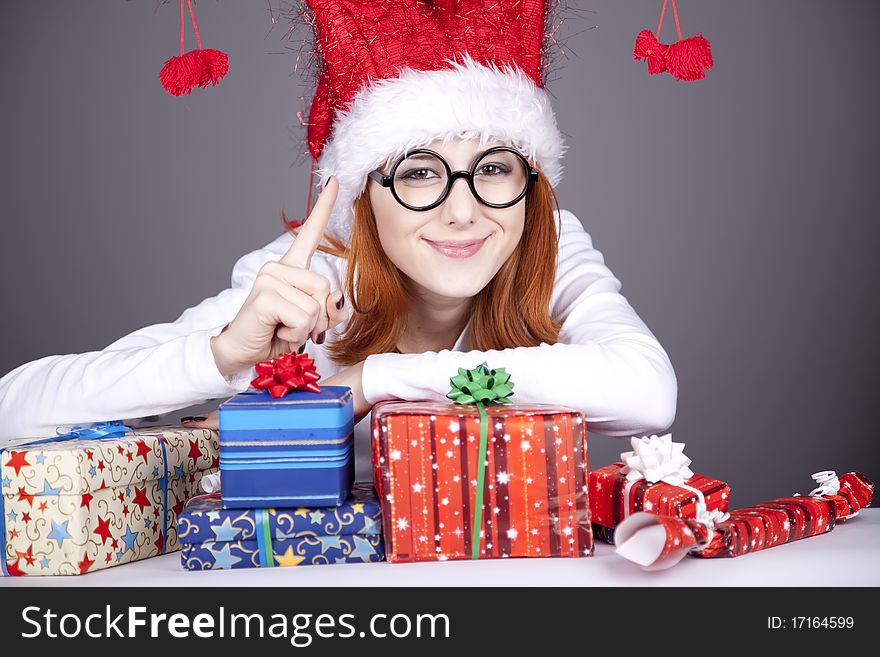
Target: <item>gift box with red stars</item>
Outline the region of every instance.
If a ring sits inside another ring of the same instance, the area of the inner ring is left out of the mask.
[[[687,486],[678,486],[660,481],[653,483],[643,478],[635,481],[628,480],[622,463],[616,463],[591,471],[589,475],[589,490],[592,520],[595,524],[594,532],[598,539],[614,543],[614,534],[612,530],[628,516],[638,511],[679,518],[694,518],[700,496],[692,489],[697,489],[703,494],[708,511],[725,511],[729,508],[730,488],[727,483],[695,473],[684,482]]]
[[[532,557],[583,557],[593,553],[588,497],[586,427],[583,414],[560,406],[511,404],[486,408],[489,423],[482,498],[479,515],[476,508],[480,433],[480,414],[475,406],[433,402],[383,402],[373,408],[373,461],[376,485],[383,512],[386,560],[400,562],[475,558],[474,521],[479,518],[477,558]]]
[[[2,484],[2,518],[0,524],[0,563],[3,576],[36,575],[75,575],[134,561],[179,549],[175,519],[189,499],[197,493],[202,475],[217,471],[219,445],[216,431],[168,427],[134,430],[125,427],[123,433],[99,438],[69,437],[0,441],[0,480]]]

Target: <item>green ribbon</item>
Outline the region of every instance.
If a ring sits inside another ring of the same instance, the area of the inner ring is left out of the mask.
[[[470,370],[458,368],[458,375],[450,379],[451,389],[446,397],[458,404],[475,404],[480,415],[480,438],[477,471],[477,484],[473,522],[472,559],[479,559],[480,537],[480,529],[482,521],[483,493],[485,480],[486,458],[488,435],[488,416],[485,409],[485,405],[492,405],[510,403],[509,396],[513,394],[514,386],[504,368],[492,369],[485,362]]]

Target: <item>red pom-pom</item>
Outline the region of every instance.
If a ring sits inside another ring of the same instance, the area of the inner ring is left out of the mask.
[[[274,399],[282,397],[292,390],[302,389],[320,393],[320,387],[316,384],[320,377],[315,368],[313,359],[309,358],[305,353],[298,355],[291,353],[285,353],[271,360],[258,362],[255,367],[258,376],[251,381],[252,386],[258,389],[266,389]]]
[[[190,93],[194,87],[201,84],[205,74],[205,67],[199,50],[194,50],[179,56],[174,56],[165,62],[160,72],[159,77],[162,84],[166,91],[172,95],[177,96]]]
[[[171,94],[175,96],[190,94],[195,86],[206,87],[210,84],[215,86],[228,73],[228,56],[221,51],[213,49],[196,49],[179,56],[173,57],[166,61],[159,75],[163,87]]]
[[[669,45],[665,55],[665,61],[668,72],[678,80],[687,81],[693,81],[705,78],[705,71],[711,68],[714,63],[712,55],[710,42],[700,34]]]
[[[206,87],[209,83],[215,86],[228,72],[228,55],[221,51],[214,49],[204,49],[199,51],[203,65],[203,76],[199,86]]]
[[[633,54],[634,60],[647,59],[648,73],[653,75],[666,71],[665,55],[669,46],[660,43],[651,30],[643,29],[636,38]]]

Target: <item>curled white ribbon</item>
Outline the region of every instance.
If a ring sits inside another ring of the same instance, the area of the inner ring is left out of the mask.
[[[831,470],[817,472],[812,474],[812,478],[819,485],[811,491],[809,495],[813,497],[827,498],[838,494],[840,489],[840,481],[835,471]],[[859,514],[858,510],[848,515],[839,517],[838,520],[846,520]],[[795,496],[801,495],[796,492]]]
[[[200,482],[200,486],[203,491],[208,494],[219,492],[221,489],[221,477],[219,472],[208,474],[203,476]]]
[[[827,470],[811,474],[813,479],[819,485],[810,492],[810,496],[826,496],[838,494],[840,487],[840,482],[834,470]]]
[[[839,492],[840,482],[834,470],[827,470],[814,473],[811,476],[815,482],[820,484],[810,492],[808,496],[815,497],[823,497],[837,494]],[[793,497],[801,496],[801,493],[794,493]]]
[[[723,512],[718,510],[708,511],[704,502],[701,501],[698,505],[695,521],[704,525],[707,529],[707,534],[706,538],[702,543],[695,545],[692,551],[701,551],[707,547],[711,542],[713,538],[716,524],[728,520],[731,515],[727,512]]]

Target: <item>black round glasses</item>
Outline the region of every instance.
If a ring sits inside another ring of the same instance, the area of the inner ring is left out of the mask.
[[[369,173],[369,177],[384,187],[389,188],[396,201],[410,210],[423,211],[435,208],[447,198],[455,181],[460,177],[466,179],[475,198],[485,205],[495,208],[505,208],[513,206],[525,196],[531,183],[538,179],[538,172],[532,168],[524,156],[515,149],[505,146],[496,146],[477,155],[470,170],[452,171],[443,157],[434,151],[423,148],[404,153],[393,166],[388,176],[377,169]]]

